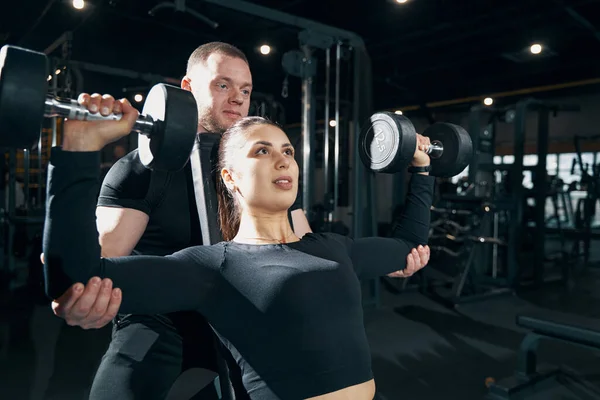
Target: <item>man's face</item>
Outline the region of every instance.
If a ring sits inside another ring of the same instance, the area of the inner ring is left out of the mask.
[[[213,53],[205,62],[197,64],[184,79],[182,83],[183,88],[192,92],[198,105],[199,130],[215,133],[222,133],[238,120],[248,115],[252,85],[252,78],[248,64],[243,59],[231,57],[218,53]]]

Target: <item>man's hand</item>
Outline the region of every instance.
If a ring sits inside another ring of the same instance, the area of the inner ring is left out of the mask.
[[[52,308],[55,315],[64,319],[68,325],[75,326],[79,326],[84,329],[95,329],[102,328],[115,318],[120,307],[122,298],[120,289],[112,287],[112,281],[109,279],[101,279],[97,277],[92,277],[85,286],[81,283],[77,283],[73,285],[60,297],[52,302]]]
[[[419,167],[426,166],[430,165],[430,159],[429,155],[425,152],[430,144],[431,143],[429,138],[421,135],[417,133],[417,144],[411,165]]]
[[[416,249],[412,249],[411,253],[407,257],[407,261],[406,268],[402,270],[397,271],[387,275],[388,277],[397,278],[407,278],[411,276],[416,272],[426,266],[429,260],[430,256],[430,248],[427,246],[423,246],[419,245]]]
[[[130,103],[127,99],[121,99],[117,101],[110,95],[90,94],[83,93],[78,98],[78,103],[86,108],[93,114],[99,113],[104,116],[112,114],[122,114],[122,118],[118,121],[113,120],[103,121],[89,121],[65,120],[62,148],[66,151],[78,151],[82,152],[91,151],[99,151],[108,144],[117,140],[129,134],[139,115],[139,113]]]

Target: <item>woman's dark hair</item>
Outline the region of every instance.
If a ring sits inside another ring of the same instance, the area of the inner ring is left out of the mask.
[[[229,190],[223,181],[221,176],[221,172],[223,168],[231,169],[231,162],[235,157],[239,157],[235,152],[243,146],[243,142],[250,128],[261,125],[268,125],[280,128],[278,124],[261,117],[246,117],[238,121],[223,133],[219,144],[216,183],[218,206],[219,221],[222,234],[224,241],[230,241],[235,237],[239,229],[240,221],[240,210],[234,195]]]

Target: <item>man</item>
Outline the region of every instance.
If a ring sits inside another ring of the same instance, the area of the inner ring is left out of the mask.
[[[136,149],[118,161],[109,171],[103,183],[97,207],[97,223],[104,258],[141,254],[166,255],[190,246],[202,244],[199,221],[194,196],[190,163],[181,171],[174,173],[153,172],[142,166]],[[189,367],[201,367],[216,372],[214,345],[210,328],[204,319],[195,312],[155,316],[119,315],[115,321],[112,340],[95,377],[90,396],[92,400],[105,399],[164,399],[179,375]],[[198,104],[199,120],[198,132],[221,133],[239,119],[248,115],[252,85],[252,78],[247,59],[241,51],[228,44],[215,42],[202,45],[191,54],[181,87],[192,92]],[[116,317],[120,302],[120,292],[112,287],[110,280],[91,279],[87,285],[77,284],[52,304],[55,314],[65,319],[69,325],[77,325],[86,329],[103,327]],[[291,217],[295,232],[300,238],[311,229],[298,201],[292,208]],[[79,99],[93,110],[106,114],[105,108],[112,109],[114,98],[97,95],[85,96]],[[215,394],[209,395],[210,387],[201,393],[200,398],[215,398]]]
[[[112,166],[120,159],[124,157],[127,153],[126,147],[122,144],[115,144],[112,149],[110,156],[101,164],[101,177],[104,178]]]
[[[104,180],[98,203],[97,222],[104,257],[128,256],[132,253],[161,255],[169,254],[190,246],[202,244],[189,164],[179,173],[161,173],[148,171],[139,160],[136,150],[115,163]],[[183,370],[196,366],[215,371],[215,357],[211,330],[203,317],[191,312],[159,316],[119,316],[115,322],[111,344],[98,370],[90,396],[91,400],[138,399],[164,399],[171,386]],[[246,57],[240,50],[228,44],[217,42],[206,44],[195,50],[189,58],[186,75],[182,80],[181,87],[192,92],[198,104],[199,120],[198,132],[222,132],[239,119],[247,115],[252,87],[252,78]],[[75,284],[62,296],[53,302],[53,311],[69,324],[91,329],[103,327],[116,317],[120,304],[120,290],[112,288],[110,280],[91,279],[87,285]],[[301,237],[312,230],[298,201],[291,208],[291,219],[296,236]],[[114,98],[84,95],[79,101],[104,115],[103,108],[113,109]],[[390,275],[398,278],[408,276],[404,270]]]

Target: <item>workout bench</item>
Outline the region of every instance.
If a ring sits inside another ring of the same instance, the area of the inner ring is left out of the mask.
[[[583,399],[600,399],[600,389],[590,383],[574,371],[564,366],[549,368],[538,368],[537,357],[537,348],[542,339],[558,340],[567,343],[585,347],[594,350],[600,350],[600,323],[596,320],[572,315],[540,318],[532,316],[519,315],[516,319],[516,325],[530,330],[522,341],[518,354],[517,367],[514,376],[489,385],[488,400],[504,399],[508,400],[525,399],[543,389],[551,388],[553,384],[559,383],[566,386],[578,396]]]
[[[220,136],[216,134],[203,133],[197,136],[190,158],[196,202],[204,245],[211,245],[223,241],[218,221],[218,209],[216,187],[216,165],[217,153]],[[239,376],[239,370],[229,351],[222,344],[215,333],[214,342],[217,353],[220,395],[220,400],[244,400],[247,396],[235,390],[231,379]],[[235,387],[241,388],[241,382],[237,381]],[[231,369],[236,369],[237,374],[231,374]]]

